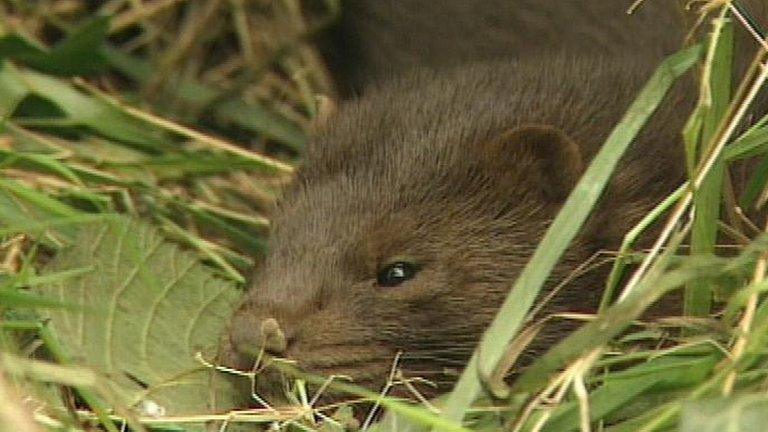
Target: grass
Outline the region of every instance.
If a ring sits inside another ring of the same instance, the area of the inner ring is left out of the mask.
[[[501,309],[485,334],[475,355],[470,361],[465,372],[448,401],[444,415],[449,419],[459,421],[472,401],[478,397],[483,386],[478,377],[492,376],[513,336],[518,332],[552,269],[576,235],[593,208],[619,160],[639,130],[651,115],[675,80],[698,60],[700,47],[694,47],[668,60],[651,79],[593,160],[539,244],[531,259],[521,273]]]
[[[296,379],[296,408],[284,411],[198,411],[156,419],[114,387],[108,366],[95,368],[79,364],[73,342],[45,317],[95,317],[91,299],[42,295],[49,286],[76,293],[78,280],[102,287],[91,296],[110,295],[111,284],[95,282],[121,273],[106,255],[72,257],[70,251],[99,245],[107,251],[140,251],[144,234],[123,243],[84,233],[121,215],[150,225],[140,229],[149,238],[161,238],[187,251],[179,263],[204,263],[206,271],[215,274],[223,292],[238,290],[263,253],[269,221],[266,211],[293,173],[317,111],[318,95],[333,95],[333,87],[318,55],[305,41],[328,25],[338,13],[338,4],[329,0],[309,12],[296,0],[263,3],[242,1],[118,0],[105,2],[0,0],[0,116],[0,389],[0,431],[85,430],[91,422],[113,432],[128,423],[134,430],[201,430],[203,421],[224,420],[227,427],[276,423],[292,430],[340,430],[345,408],[316,406],[304,383],[329,386],[388,409],[374,430],[657,431],[762,430],[766,419],[768,320],[768,243],[763,220],[749,220],[768,199],[768,124],[747,114],[768,74],[758,66],[767,56],[755,46],[733,48],[735,28],[744,25],[727,5],[712,1],[702,22],[712,25],[701,42],[667,59],[645,86],[572,193],[520,277],[454,389],[437,406],[399,401],[340,381],[304,375],[287,365],[281,368]],[[590,212],[622,154],[677,78],[687,73],[700,74],[699,102],[683,132],[689,179],[626,235],[608,280],[599,313],[536,360],[507,385],[499,379],[512,367],[513,348],[523,346],[530,331],[525,320],[550,272]],[[642,313],[665,295],[682,291],[685,316],[644,320]],[[138,252],[125,258],[147,286],[166,285],[163,278],[176,269],[152,269]],[[177,376],[153,383],[151,371],[134,370],[134,379],[147,387],[138,392],[158,398],[163,389],[185,381]],[[760,51],[744,77],[731,75],[735,51]],[[662,229],[652,249],[641,253],[632,249],[637,237],[654,224]],[[734,189],[730,172],[744,162],[755,167],[744,191]],[[217,370],[203,351],[196,360],[196,372]],[[176,248],[164,244],[164,258],[176,260]],[[393,367],[392,384],[406,385]],[[116,296],[109,313],[120,314]],[[230,370],[247,381],[255,375]],[[63,261],[79,264],[58,268]]]
[[[3,53],[7,59],[2,68],[5,140],[0,153],[4,173],[3,192],[30,216],[24,223],[41,223],[43,216],[31,213],[41,211],[51,218],[82,213],[119,212],[154,218],[169,234],[197,249],[203,258],[215,264],[227,277],[240,282],[262,249],[268,221],[262,212],[274,201],[276,190],[285,183],[304,140],[314,108],[313,99],[305,94],[331,93],[325,73],[317,64],[316,55],[296,40],[311,30],[293,1],[283,1],[264,11],[249,10],[242,2],[200,2],[189,7],[176,2],[140,3],[108,2],[94,11],[84,2],[43,2],[39,5],[8,1],[1,6],[6,26]],[[51,33],[62,34],[49,51],[40,47],[41,42],[23,36],[36,31],[39,40]],[[16,206],[10,204],[1,210],[4,221],[18,219]],[[211,70],[210,53],[215,51],[226,70]],[[271,34],[253,28],[262,21],[277,26]],[[264,40],[261,46],[247,41],[257,36]],[[217,31],[200,34],[206,23]],[[112,18],[90,18],[111,12]],[[237,35],[241,47],[228,41]],[[314,17],[320,26],[327,16]],[[279,159],[264,154],[267,147]],[[181,32],[179,40],[168,36]],[[167,74],[148,73],[160,69]]]

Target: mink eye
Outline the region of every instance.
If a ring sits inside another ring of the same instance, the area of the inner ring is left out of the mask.
[[[377,273],[377,282],[379,286],[386,287],[395,287],[414,277],[419,270],[418,266],[414,264],[406,262],[396,262],[386,266]]]

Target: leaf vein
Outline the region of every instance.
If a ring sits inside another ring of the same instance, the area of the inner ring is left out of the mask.
[[[196,261],[190,261],[184,269],[179,272],[174,269],[175,277],[166,284],[158,294],[155,300],[152,304],[148,312],[148,318],[144,327],[142,330],[141,341],[141,357],[142,361],[147,362],[148,356],[148,347],[149,333],[153,323],[157,316],[156,312],[160,305],[167,297],[173,287],[196,265]],[[147,369],[154,371],[151,367]],[[160,378],[157,374],[155,378]]]
[[[151,245],[145,255],[138,260],[131,271],[114,292],[108,306],[108,314],[105,325],[105,334],[106,338],[105,345],[108,369],[114,369],[112,361],[113,345],[114,341],[113,336],[113,330],[115,317],[115,313],[118,308],[118,300],[121,295],[134,279],[148,259],[159,249],[162,244],[162,240],[158,238],[154,238],[155,244]],[[126,229],[118,239],[118,244],[122,246],[122,241],[132,224],[125,224]],[[118,257],[122,252],[122,247],[118,249]],[[144,233],[147,235],[151,235],[151,233]]]

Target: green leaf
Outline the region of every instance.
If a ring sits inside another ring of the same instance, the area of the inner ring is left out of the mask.
[[[104,51],[106,58],[112,67],[129,78],[143,85],[147,85],[155,77],[156,71],[152,63],[141,58],[127,53],[113,47],[107,46]],[[184,77],[180,82],[174,84],[175,93],[172,96],[197,109],[200,109],[214,102],[223,98],[223,91],[206,86],[188,77]]]
[[[622,371],[613,372],[605,377],[605,384],[620,385],[630,387],[628,383],[644,379],[651,379],[659,388],[669,388],[674,389],[689,386],[700,382],[709,375],[716,364],[722,357],[721,353],[715,352],[701,356],[693,356],[667,355],[655,358],[639,365]]]
[[[295,125],[283,117],[278,115],[261,104],[255,103],[248,104],[238,99],[232,99],[214,106],[214,113],[219,121],[232,123],[243,128],[256,132],[285,144],[296,151],[303,149],[306,141],[306,135]]]
[[[46,49],[28,36],[24,34],[17,33],[13,33],[0,38],[0,59],[12,59],[28,64],[37,62],[44,58],[47,54]]]
[[[0,179],[0,191],[4,190],[9,192],[33,206],[37,209],[52,216],[68,217],[82,214],[81,212],[34,189],[28,187],[16,181],[3,179]]]
[[[133,118],[116,107],[79,91],[72,85],[63,80],[31,71],[26,71],[23,77],[31,92],[51,102],[64,112],[69,121],[88,127],[109,138],[132,144],[150,153],[155,153],[164,147],[169,150],[171,145],[164,144],[157,129],[143,122]]]
[[[88,22],[74,31],[65,39],[59,43],[51,50],[47,50],[21,34],[11,34],[0,38],[0,59],[6,58],[16,60],[42,72],[58,75],[67,76],[92,74],[103,70],[106,65],[105,59],[100,50],[106,37],[110,22],[108,17],[99,17]]]
[[[743,159],[768,152],[768,126],[762,126],[749,131],[735,141],[724,150],[724,158],[729,161]]]
[[[590,416],[592,421],[602,418],[648,390],[655,385],[655,381],[637,379],[619,383],[610,382],[590,393],[589,401],[590,405]],[[542,430],[549,432],[565,432],[579,429],[580,423],[580,417],[579,408],[576,402],[571,402],[555,412]]]
[[[71,238],[74,233],[74,224],[90,221],[98,215],[88,215],[17,181],[0,178],[0,235],[22,232],[28,234],[36,234],[47,233],[45,240],[50,245],[55,246],[60,244],[61,237],[65,240]],[[57,228],[53,234],[47,231],[53,228]]]
[[[469,362],[457,384],[450,395],[443,413],[444,418],[459,422],[471,404],[481,392],[483,377],[491,376],[509,343],[519,330],[530,308],[553,268],[583,224],[607,183],[618,161],[637,133],[661,102],[664,96],[677,78],[693,66],[700,56],[702,48],[695,46],[671,56],[661,65],[632,104],[622,120],[613,131],[567,200],[538,246],[533,256],[524,269]]]
[[[51,52],[43,68],[38,69],[54,74],[66,76],[92,74],[103,70],[107,64],[106,60],[102,53],[102,48],[110,26],[110,18],[105,16],[93,19],[72,32],[67,38],[55,46]]]
[[[681,432],[757,432],[766,430],[768,423],[768,398],[763,394],[747,394],[729,398],[719,398],[695,401],[690,402],[685,405],[682,412],[680,428]]]
[[[37,153],[8,151],[0,148],[0,168],[7,166],[12,166],[56,175],[68,180],[78,186],[82,186],[82,182],[77,175],[65,164],[50,156]]]
[[[110,385],[123,404],[133,405],[149,400],[165,408],[167,413],[177,415],[206,413],[235,406],[237,394],[229,382],[215,372],[203,367],[195,358],[197,353],[210,360],[215,357],[221,332],[241,293],[231,284],[217,278],[191,255],[164,241],[153,228],[146,224],[120,217],[112,217],[104,222],[82,229],[73,245],[61,251],[46,268],[46,273],[57,273],[70,269],[91,266],[92,272],[41,286],[37,290],[51,299],[81,304],[91,310],[75,312],[54,310],[49,312],[50,327],[69,356],[76,363],[103,371],[109,378]]]
[[[15,68],[9,62],[0,62],[0,118],[5,119],[12,115],[18,105],[29,93],[29,91],[21,76]]]

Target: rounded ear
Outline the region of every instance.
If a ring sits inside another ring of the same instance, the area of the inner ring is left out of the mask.
[[[583,163],[580,149],[577,144],[557,128],[546,125],[523,125],[506,131],[495,139],[486,142],[483,150],[484,162],[491,170],[492,176],[498,177],[502,184],[519,190],[534,191],[547,201],[562,202],[568,195],[579,179],[583,171]]]

